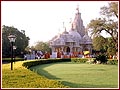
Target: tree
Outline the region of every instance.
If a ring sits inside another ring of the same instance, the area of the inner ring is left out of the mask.
[[[111,55],[112,55],[112,56],[116,54],[116,50],[115,45],[113,42],[113,39],[111,37],[107,38],[105,38],[102,36],[97,36],[95,37],[94,37],[92,41],[93,43],[93,49],[97,51],[106,52],[106,53],[108,56]]]
[[[14,34],[16,36],[16,40],[14,44],[16,47],[15,54],[16,56],[20,56],[22,52],[23,54],[24,52],[26,47],[28,46],[29,42],[29,37],[26,37],[25,32],[24,33],[19,31],[18,29],[13,27],[14,26],[7,26],[3,25],[2,28],[2,56],[5,57],[10,57],[11,49],[10,40],[9,42],[8,37],[10,34]]]
[[[44,54],[46,52],[44,51],[51,52],[51,48],[50,50],[49,45],[47,42],[38,41],[35,46],[34,45],[35,50],[39,50],[43,51]]]
[[[105,38],[102,36],[97,36],[95,37],[94,37],[92,41],[93,43],[93,48],[98,51],[104,50],[105,52],[105,47],[107,42],[106,38]]]
[[[113,42],[113,40],[110,36],[110,38],[107,38],[107,45],[106,43],[107,50],[106,48],[107,52],[107,55],[113,55],[111,56],[116,55],[116,51],[115,44],[111,42]]]
[[[114,17],[118,18],[118,2],[113,2],[109,3],[109,6],[107,7],[105,6],[101,7],[101,12],[99,12],[103,15],[107,15],[107,17],[116,16]]]
[[[101,18],[97,18],[94,20],[90,20],[92,21],[88,24],[88,28],[91,32],[93,36],[94,37],[99,36],[102,31],[106,31],[106,33],[110,34],[111,37],[113,42],[111,43],[115,44],[115,48],[117,52],[118,46],[118,2],[112,2],[107,6],[101,7],[101,11],[100,12],[102,17]]]

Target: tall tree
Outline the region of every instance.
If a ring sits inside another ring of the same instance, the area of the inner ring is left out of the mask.
[[[107,39],[106,48],[107,48],[106,51],[107,49],[107,54],[109,55],[113,55],[111,56],[116,55],[116,50],[114,42],[113,44],[113,39],[110,37],[105,39]]]
[[[113,2],[109,3],[109,6],[108,7],[106,6],[101,7],[101,13],[100,11],[101,15],[106,15],[107,17],[116,16],[114,17],[118,18],[118,2]]]
[[[96,36],[98,37],[94,37],[93,40],[92,39],[94,49],[98,51],[103,50],[105,50],[105,46],[106,46],[107,39],[102,36]]]
[[[93,43],[93,48],[94,50],[106,52],[106,53],[108,56],[111,55],[115,55],[116,53],[115,43],[114,45],[113,40],[111,37],[105,38],[102,36],[97,36],[95,37],[94,37],[92,41]]]
[[[17,56],[21,55],[22,51],[23,53],[25,49],[28,45],[29,43],[29,37],[26,37],[25,32],[24,33],[19,31],[18,29],[13,27],[12,25],[12,27],[10,26],[11,27],[3,25],[2,28],[2,55],[5,57],[9,57],[11,52],[10,51],[11,45],[10,44],[10,40],[9,42],[8,37],[11,33],[12,34],[16,36],[16,40],[14,44],[16,46],[15,55],[17,55]]]
[[[51,52],[51,50],[48,43],[47,42],[39,41],[38,41],[34,47],[35,47],[35,50],[40,50],[44,52],[47,51],[47,52]]]
[[[101,7],[101,9],[100,13],[102,17],[100,18],[96,18],[95,20],[91,20],[91,21],[88,26],[89,29],[92,33],[93,37],[95,37],[101,33],[103,31],[107,32],[111,37],[113,42],[111,42],[115,44],[116,51],[118,48],[118,2],[112,2],[108,4],[108,6]]]

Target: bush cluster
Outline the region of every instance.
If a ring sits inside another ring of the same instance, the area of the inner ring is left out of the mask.
[[[116,59],[107,59],[105,55],[100,55],[95,58],[71,58],[71,62],[82,63],[96,64],[97,62],[97,61],[101,64],[106,64],[113,65],[117,65],[118,64],[118,60]]]
[[[88,58],[71,58],[72,63],[73,62],[82,63],[86,63],[87,60],[88,62]]]
[[[106,55],[102,54],[100,55],[98,55],[94,61],[95,64],[98,60],[100,63],[101,64],[105,64],[106,63],[107,65],[107,60],[108,62]]]
[[[118,64],[118,60],[116,59],[108,59],[107,64],[113,65],[117,65]]]

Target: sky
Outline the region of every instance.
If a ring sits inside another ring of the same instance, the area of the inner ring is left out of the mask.
[[[63,32],[64,31],[63,26],[63,21],[66,28],[68,32],[71,28],[70,21],[73,21],[75,16],[77,6],[79,6],[79,12],[81,13],[81,17],[83,21],[84,26],[86,27],[90,22],[90,20],[95,19],[100,17],[100,8],[104,6],[104,5],[107,6],[109,1],[1,1],[1,25],[12,26],[13,26],[19,30],[25,30],[25,34],[30,38],[30,42],[29,44],[30,46],[35,45],[35,43],[39,41],[43,41],[45,42],[50,40],[56,35]]]

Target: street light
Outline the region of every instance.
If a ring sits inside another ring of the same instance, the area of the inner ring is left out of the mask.
[[[29,49],[30,55],[30,61],[31,59],[31,52],[32,52],[31,48]]]
[[[15,42],[16,38],[16,36],[14,35],[9,35],[8,38],[10,41],[12,46],[11,47],[11,70],[13,70],[13,43]]]
[[[15,51],[17,47],[15,46],[13,46],[13,52],[14,64],[15,62]]]

